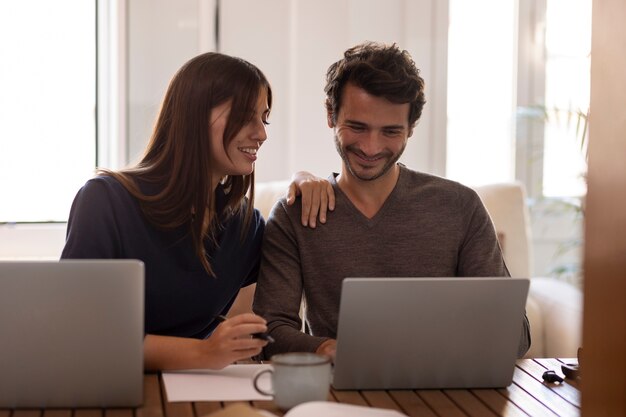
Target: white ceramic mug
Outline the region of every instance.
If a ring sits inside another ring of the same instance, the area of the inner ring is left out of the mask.
[[[255,389],[262,394],[273,396],[275,404],[280,408],[286,410],[304,402],[313,401],[327,401],[331,377],[331,361],[328,357],[314,353],[301,352],[295,352],[275,355],[271,358],[273,369],[266,369],[258,372],[254,377],[253,381]],[[258,385],[259,377],[270,372],[272,388],[271,392],[261,389]]]

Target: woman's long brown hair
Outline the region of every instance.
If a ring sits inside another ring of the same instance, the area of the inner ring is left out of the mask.
[[[229,117],[224,132],[223,143],[224,149],[250,119],[260,92],[266,88],[269,108],[272,104],[271,88],[266,78],[260,70],[245,60],[217,53],[205,53],[190,60],[175,74],[168,88],[149,144],[141,161],[136,166],[119,171],[99,170],[100,174],[113,176],[138,200],[142,211],[149,222],[159,229],[170,230],[186,225],[189,229],[196,254],[209,275],[215,276],[205,249],[204,241],[208,238],[214,241],[218,226],[212,175],[210,135],[210,117],[211,109],[228,101],[232,103]],[[253,212],[254,188],[254,171],[249,175],[228,176],[224,181],[224,188],[227,192],[226,209],[230,214],[241,214],[246,194],[249,189],[249,201],[245,208],[243,234],[247,231]],[[157,194],[147,195],[140,190],[137,180],[158,190]]]

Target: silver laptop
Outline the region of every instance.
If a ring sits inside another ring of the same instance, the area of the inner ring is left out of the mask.
[[[337,346],[333,383],[334,389],[424,389],[505,387],[511,384],[521,335],[529,280],[509,278],[346,278],[343,282],[338,323]]]
[[[136,406],[142,403],[143,396],[144,265],[138,260],[67,260],[58,262],[0,262],[0,408],[99,407]]]

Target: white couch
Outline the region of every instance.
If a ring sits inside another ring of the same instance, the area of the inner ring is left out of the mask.
[[[533,260],[529,214],[524,187],[520,182],[489,185],[475,188],[489,212],[499,236],[509,271],[513,277],[531,277],[530,289],[526,308],[531,327],[532,346],[526,357],[576,357],[578,347],[582,346],[582,291],[569,283],[550,278],[532,276]]]
[[[525,357],[576,357],[577,348],[581,346],[582,320],[582,292],[570,284],[548,278],[532,277],[529,295],[526,308],[531,327],[532,346]],[[532,273],[532,251],[528,208],[525,203],[525,192],[521,183],[502,183],[475,188],[490,213],[503,248],[504,256],[512,277],[531,277]],[[287,191],[288,181],[258,182],[255,188],[255,204],[266,220],[273,205]],[[250,311],[254,287],[249,287],[241,292],[230,314],[246,311]]]

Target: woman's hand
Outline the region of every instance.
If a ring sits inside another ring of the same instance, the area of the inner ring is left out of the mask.
[[[264,346],[268,343],[267,341],[251,337],[252,333],[267,332],[266,321],[261,317],[251,313],[246,313],[235,316],[224,321],[216,328],[209,338],[203,341],[202,353],[208,362],[208,368],[213,369],[221,369],[230,364],[236,361],[246,359],[259,354]]]
[[[252,333],[267,332],[266,321],[261,317],[250,313],[246,313],[227,319],[219,325],[208,339],[202,340],[191,338],[147,334],[144,340],[144,366],[146,370],[173,370],[203,368],[210,369],[221,369],[236,361],[249,358],[260,353],[267,341],[251,337]]]
[[[292,205],[295,201],[297,196],[301,195],[302,204],[301,221],[303,226],[316,227],[316,221],[319,213],[319,220],[322,224],[326,222],[326,215],[328,210],[332,211],[335,207],[335,197],[333,188],[329,181],[315,176],[305,171],[301,171],[294,174],[287,193],[287,204]]]

